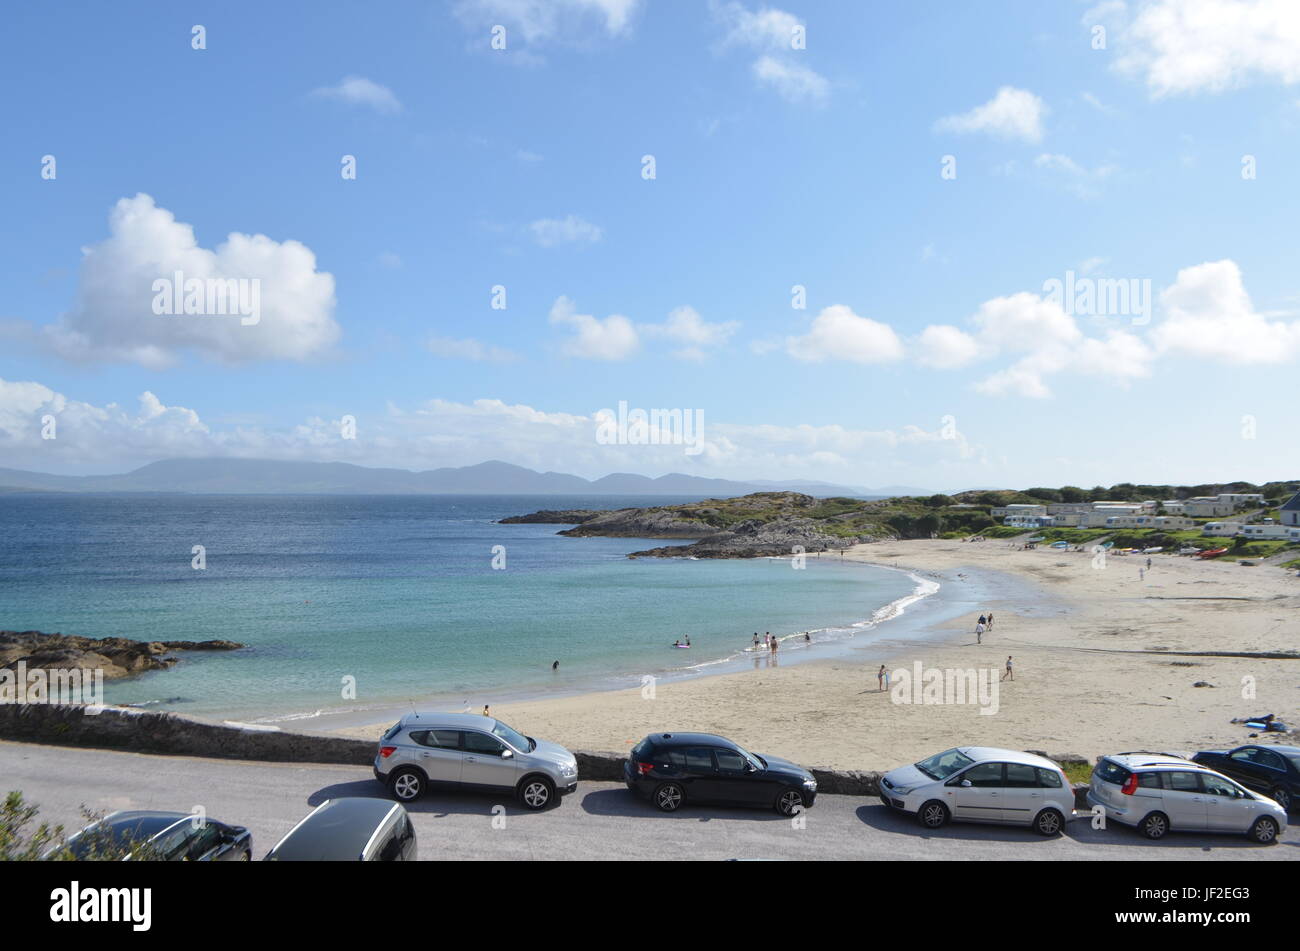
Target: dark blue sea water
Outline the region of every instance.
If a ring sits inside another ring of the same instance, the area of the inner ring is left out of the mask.
[[[918,580],[900,572],[809,557],[806,570],[794,570],[788,560],[627,559],[626,553],[662,544],[651,540],[562,538],[557,525],[498,525],[497,518],[546,508],[610,508],[666,503],[664,498],[481,496],[148,496],[0,494],[0,628],[152,640],[230,639],[249,645],[243,652],[186,655],[176,668],[106,685],[109,703],[162,703],[178,712],[269,719],[324,710],[380,707],[433,698],[476,706],[515,697],[635,685],[644,674],[677,676],[723,669],[741,659],[754,631],[789,635],[813,629],[818,643],[849,637],[916,592]],[[191,567],[196,544],[206,548],[206,570]],[[356,678],[356,701],[343,698],[343,678]],[[493,546],[504,546],[505,569],[493,569]],[[692,650],[672,650],[673,640],[689,633]],[[783,659],[804,646],[791,636]]]

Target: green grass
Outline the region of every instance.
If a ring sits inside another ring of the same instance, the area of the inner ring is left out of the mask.
[[[1062,767],[1067,779],[1072,783],[1089,783],[1093,767],[1090,763],[1070,763]]]

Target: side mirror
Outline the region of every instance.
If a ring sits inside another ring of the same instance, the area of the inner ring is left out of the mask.
[[[504,749],[500,755],[502,759],[508,759],[513,758],[513,752],[509,749]]]
[[[964,779],[960,782],[960,786],[964,788],[972,788],[972,783],[968,780]]]
[[[746,773],[752,773],[757,772],[757,768],[751,763],[746,762]]]

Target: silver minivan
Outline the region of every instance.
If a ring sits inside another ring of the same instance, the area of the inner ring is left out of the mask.
[[[498,720],[475,714],[411,712],[383,734],[374,763],[374,776],[387,786],[394,799],[407,804],[419,798],[432,787],[513,794],[524,807],[539,811],[577,788],[577,758],[561,745],[525,736]]]
[[[1138,828],[1148,839],[1162,839],[1170,830],[1242,833],[1259,844],[1272,844],[1287,826],[1287,813],[1274,801],[1205,766],[1171,753],[1128,752],[1100,757],[1091,776],[1088,801],[1108,818]]]

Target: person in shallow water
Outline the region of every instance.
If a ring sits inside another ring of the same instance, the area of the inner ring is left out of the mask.
[[[552,665],[552,671],[558,671],[559,665],[559,661],[555,660]]]

